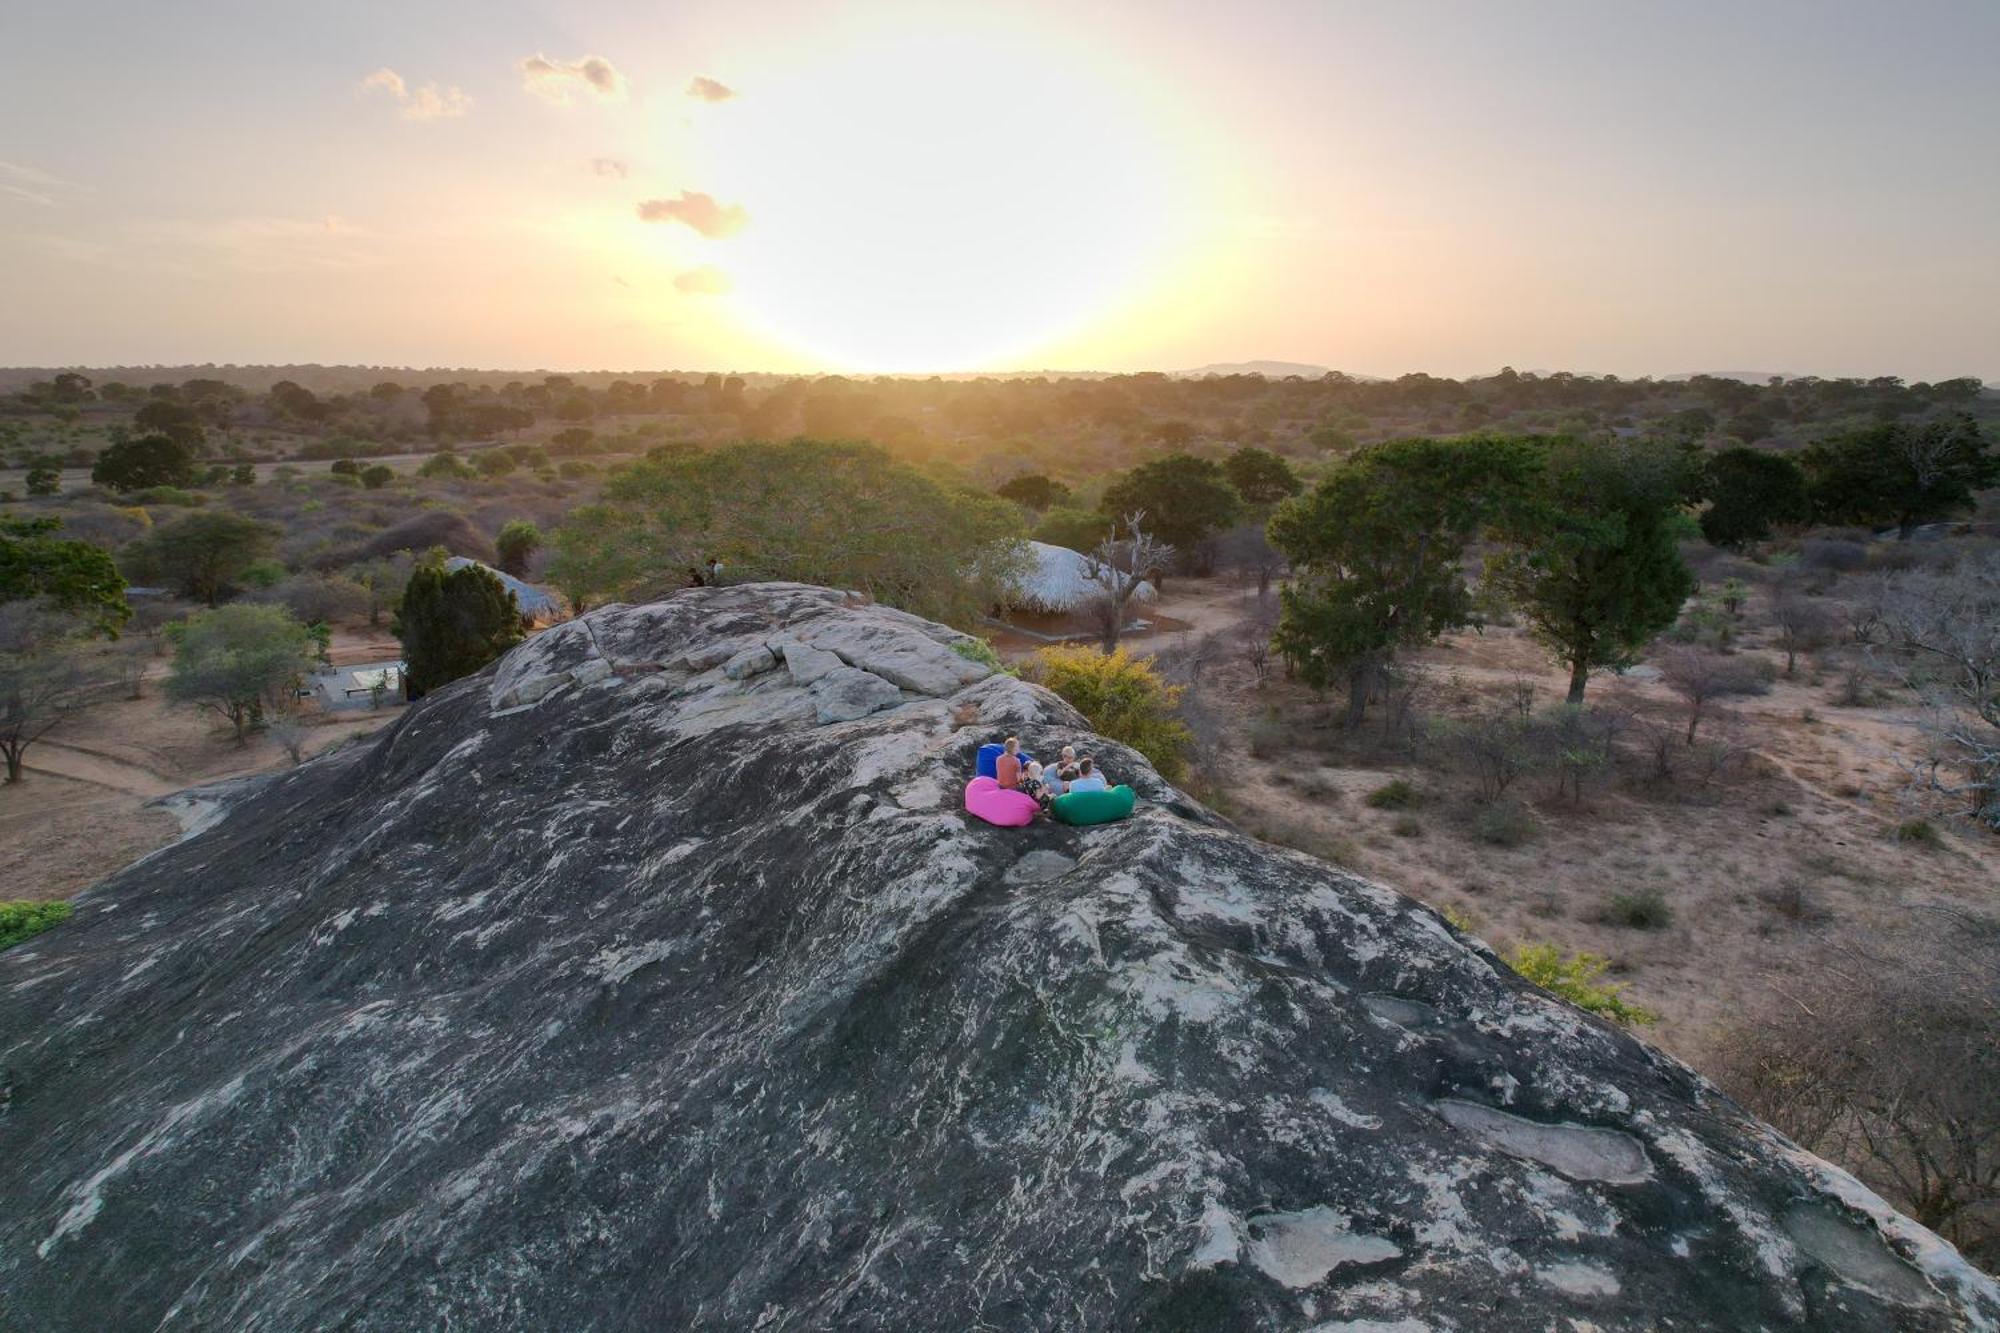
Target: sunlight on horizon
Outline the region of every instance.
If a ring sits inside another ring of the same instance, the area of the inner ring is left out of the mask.
[[[786,58],[747,81],[741,100],[706,110],[695,126],[690,182],[749,213],[748,225],[731,237],[704,240],[681,230],[653,241],[727,276],[729,313],[750,335],[791,348],[804,360],[861,372],[957,371],[1014,365],[1118,311],[1171,274],[1185,282],[1180,251],[1199,182],[1184,172],[1196,156],[1177,135],[1161,133],[1171,118],[1157,95],[1104,60],[992,20],[967,19],[913,29],[886,22],[855,32],[839,47]]]

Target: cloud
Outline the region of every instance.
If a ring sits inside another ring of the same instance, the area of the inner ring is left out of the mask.
[[[734,90],[716,80],[703,76],[697,76],[691,82],[686,90],[687,95],[712,103],[730,100],[736,95]]]
[[[623,95],[626,81],[607,59],[588,54],[571,61],[558,61],[539,53],[518,63],[526,90],[556,105],[569,105],[576,94],[613,100]]]
[[[749,220],[747,212],[739,205],[721,205],[709,194],[684,190],[678,199],[653,199],[640,202],[637,208],[639,218],[646,222],[683,222],[705,237],[718,239],[734,235],[745,227]]]
[[[731,290],[732,284],[728,276],[720,270],[712,266],[705,265],[676,275],[672,282],[677,291],[689,294],[708,295],[719,295]]]
[[[613,176],[622,179],[628,176],[628,164],[619,159],[604,157],[597,157],[590,160],[593,173],[599,176]]]
[[[58,207],[62,193],[83,188],[59,177],[33,167],[6,161],[0,161],[0,194],[42,207]]]
[[[418,121],[462,117],[472,107],[472,99],[456,86],[441,87],[433,82],[412,90],[402,76],[392,69],[384,67],[373,72],[361,81],[360,87],[363,92],[384,92],[396,103],[399,115],[408,120]]]

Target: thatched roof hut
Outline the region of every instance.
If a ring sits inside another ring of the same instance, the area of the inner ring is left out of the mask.
[[[455,556],[446,560],[445,567],[449,570],[476,565],[494,575],[512,595],[517,606],[524,618],[537,623],[549,623],[562,619],[567,609],[562,601],[554,594],[482,562]]]

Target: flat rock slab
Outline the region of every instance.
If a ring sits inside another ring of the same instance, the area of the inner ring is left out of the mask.
[[[849,667],[837,667],[814,682],[809,691],[819,723],[851,721],[894,705],[901,701],[901,693],[897,687],[874,673]]]

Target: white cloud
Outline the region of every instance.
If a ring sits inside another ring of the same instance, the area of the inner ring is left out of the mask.
[[[596,157],[591,160],[592,171],[599,176],[614,176],[620,179],[626,178],[629,170],[627,163],[622,160],[608,157]]]
[[[713,239],[728,237],[741,231],[749,221],[748,213],[739,205],[722,205],[707,193],[682,191],[678,199],[657,198],[643,201],[636,206],[639,218],[646,222],[683,222],[703,236]]]
[[[736,96],[734,90],[714,79],[704,76],[697,76],[691,82],[686,90],[687,95],[712,103],[729,100]]]
[[[0,160],[0,194],[42,207],[58,207],[64,193],[82,188],[48,172],[21,164]]]
[[[413,90],[399,73],[384,66],[370,74],[360,82],[362,92],[384,92],[396,103],[399,116],[409,120],[420,121],[461,117],[471,109],[472,99],[456,86],[442,87],[432,82]]]
[[[609,61],[599,56],[585,55],[571,61],[559,61],[539,53],[518,63],[526,90],[556,105],[569,105],[576,95],[610,100],[622,97],[626,81]]]

